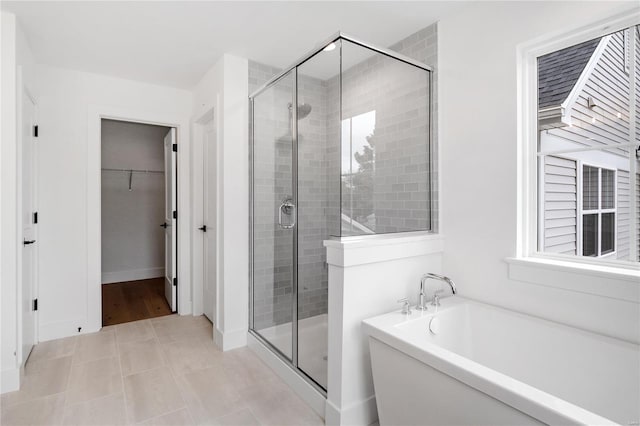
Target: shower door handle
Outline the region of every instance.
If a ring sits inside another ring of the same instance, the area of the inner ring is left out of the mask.
[[[291,229],[295,226],[296,218],[296,208],[294,204],[291,199],[285,199],[279,207],[278,212],[278,223],[281,228],[286,229]],[[290,224],[283,224],[283,212],[288,215],[292,216],[292,220]]]

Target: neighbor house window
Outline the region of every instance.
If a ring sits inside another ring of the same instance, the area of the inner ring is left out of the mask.
[[[581,214],[582,234],[582,256],[598,257],[608,255],[615,251],[616,196],[615,170],[582,165],[582,210]]]
[[[640,207],[640,162],[636,153],[640,143],[640,103],[638,99],[640,90],[640,36],[635,26],[541,55],[537,57],[537,190],[537,251],[542,254],[570,259],[579,257],[585,262],[603,259],[609,261],[636,262],[640,261],[640,222],[638,218]]]

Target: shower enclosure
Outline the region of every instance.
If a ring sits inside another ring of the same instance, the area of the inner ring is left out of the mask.
[[[343,34],[337,34],[298,62],[270,80],[250,96],[251,193],[250,198],[250,332],[322,392],[327,390],[327,326],[328,272],[323,241],[334,238],[371,236],[384,233],[432,230],[431,129],[431,71],[426,65],[386,49],[374,47]]]

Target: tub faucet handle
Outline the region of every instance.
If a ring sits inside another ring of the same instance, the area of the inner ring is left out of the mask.
[[[399,300],[398,299],[397,303],[403,303],[402,309],[401,313],[404,314],[409,315],[412,313],[411,310],[410,303],[408,299],[409,298],[403,298]]]
[[[431,305],[434,306],[440,306],[440,294],[444,292],[442,289],[441,289],[434,292],[432,302],[431,300]]]

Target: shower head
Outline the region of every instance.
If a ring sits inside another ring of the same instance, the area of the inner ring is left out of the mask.
[[[303,104],[298,105],[297,114],[298,120],[304,119],[305,117],[309,115],[312,109],[312,105],[305,103],[301,103]],[[290,103],[289,102],[288,106],[290,113],[292,110],[292,104]]]

